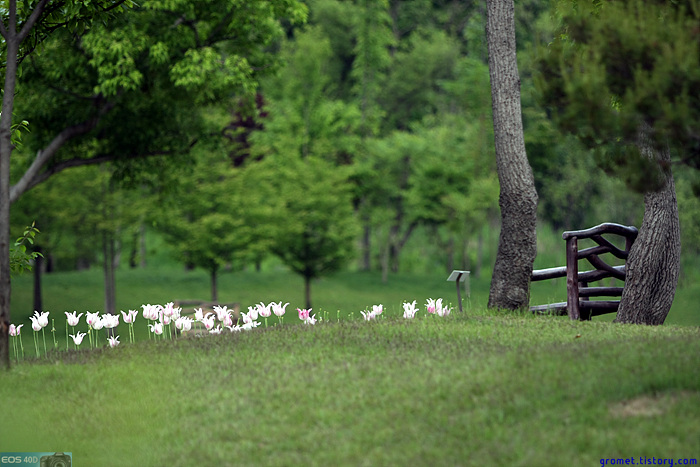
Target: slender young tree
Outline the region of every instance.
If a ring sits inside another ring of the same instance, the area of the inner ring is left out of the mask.
[[[488,302],[488,308],[521,309],[529,305],[530,278],[536,253],[536,212],[538,199],[532,170],[527,159],[524,141],[520,94],[520,81],[516,58],[514,0],[488,0],[487,40],[488,44],[496,158],[500,187],[501,229]]]

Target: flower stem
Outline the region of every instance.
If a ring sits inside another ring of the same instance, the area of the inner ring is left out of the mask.
[[[66,349],[68,352],[69,348],[69,341],[68,336],[69,338],[68,329],[68,325],[67,323],[65,327],[66,337]]]
[[[54,344],[54,349],[58,348],[57,347],[57,343],[55,335],[56,329],[55,331],[55,326],[54,319],[52,319],[52,330],[51,330],[53,338]]]
[[[42,328],[42,335],[44,347],[45,353],[45,357],[47,354],[47,350],[45,336],[44,328]]]
[[[16,340],[16,336],[13,336],[13,348],[15,355],[15,357],[18,364],[19,362],[18,353]]]
[[[39,352],[37,336],[37,332],[35,330],[34,334],[34,338],[36,354],[37,358],[39,357]]]

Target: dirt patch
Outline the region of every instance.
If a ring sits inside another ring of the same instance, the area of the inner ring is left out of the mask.
[[[610,414],[616,417],[624,418],[633,417],[650,417],[662,415],[668,411],[676,402],[683,398],[690,397],[693,393],[689,391],[679,391],[677,392],[662,393],[653,395],[644,395],[615,403],[610,405],[609,410]]]

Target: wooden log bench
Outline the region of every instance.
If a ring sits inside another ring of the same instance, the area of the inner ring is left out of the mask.
[[[529,307],[533,313],[552,313],[560,315],[568,314],[571,320],[587,320],[594,316],[610,313],[616,313],[619,307],[619,300],[591,300],[592,297],[618,297],[622,295],[623,287],[590,287],[589,284],[610,277],[625,281],[626,273],[624,265],[612,266],[599,257],[607,252],[622,260],[627,260],[630,249],[638,234],[638,229],[633,226],[625,226],[613,223],[604,223],[589,229],[564,232],[562,236],[566,243],[566,266],[532,271],[531,281],[541,281],[566,276],[567,288],[567,301]],[[602,235],[615,235],[623,238],[625,242],[625,249],[620,249]],[[595,269],[582,272],[579,271],[578,260],[586,259]],[[598,245],[579,250],[578,239],[590,239]]]

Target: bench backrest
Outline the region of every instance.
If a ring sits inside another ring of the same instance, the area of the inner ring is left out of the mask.
[[[616,257],[624,260],[628,259],[629,252],[638,234],[637,228],[613,223],[604,223],[589,229],[564,232],[562,236],[566,243],[566,267],[560,267],[533,271],[531,281],[537,281],[560,277],[567,277],[567,300],[565,307],[571,320],[588,319],[592,316],[608,313],[616,312],[619,306],[619,300],[606,301],[600,300],[589,300],[590,297],[609,296],[621,296],[623,287],[589,287],[588,284],[609,277],[613,277],[624,281],[626,276],[625,266],[610,266],[599,255],[609,253]],[[603,236],[607,234],[622,236],[625,240],[625,247],[621,250]],[[580,259],[585,259],[596,269],[583,272],[579,272],[578,263]],[[595,242],[597,246],[579,250],[578,239],[590,239]],[[540,311],[546,309],[562,309],[565,303],[559,303],[537,307],[533,307],[533,311]]]

